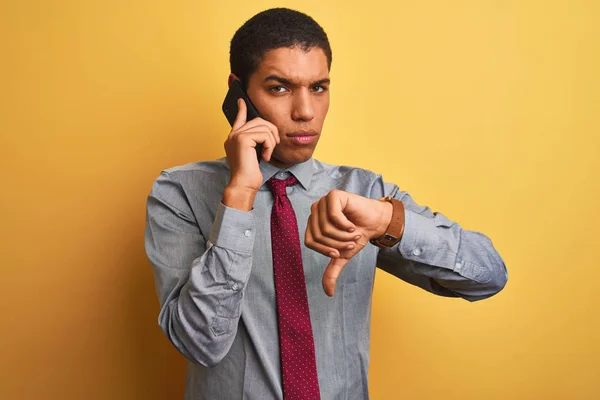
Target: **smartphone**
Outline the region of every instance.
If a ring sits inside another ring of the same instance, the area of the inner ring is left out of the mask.
[[[250,100],[239,80],[233,80],[230,86],[222,106],[222,109],[230,125],[232,126],[236,118],[238,111],[237,101],[240,97],[244,100],[247,106],[247,122],[255,118],[260,117],[255,107]]]
[[[260,117],[254,106],[243,87],[241,82],[236,79],[231,84],[223,102],[223,112],[232,127],[235,121],[235,117],[237,117],[238,109],[237,103],[238,99],[245,99],[247,111],[246,121],[250,121],[252,119]]]

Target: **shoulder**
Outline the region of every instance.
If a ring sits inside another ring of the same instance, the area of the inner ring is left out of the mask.
[[[198,189],[203,188],[212,190],[223,185],[224,182],[227,182],[229,175],[229,167],[226,158],[222,158],[214,161],[208,161],[196,162],[169,168],[162,171],[156,182],[167,181],[182,187],[184,190],[189,189]]]
[[[226,159],[222,158],[217,160],[211,161],[196,162],[164,169],[156,179],[153,185],[152,192],[155,194],[161,194],[168,197],[179,196],[186,194],[199,194],[220,193],[229,176],[229,168]]]
[[[360,167],[343,165],[336,165],[324,163],[315,159],[316,172],[314,176],[318,179],[330,179],[334,182],[334,186],[338,189],[358,194],[367,197],[381,197],[387,191],[385,182],[383,180],[381,174]]]
[[[376,180],[382,176],[374,172],[363,168],[352,166],[328,164],[315,159],[315,165],[317,173],[320,173],[329,177],[335,180],[362,179],[360,180]]]
[[[210,179],[219,176],[229,174],[229,168],[225,157],[214,161],[208,161],[196,162],[169,168],[162,171],[161,175],[165,175],[176,181],[195,179]]]

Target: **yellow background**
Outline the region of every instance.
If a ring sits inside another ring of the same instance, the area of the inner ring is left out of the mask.
[[[600,220],[599,136],[600,132],[600,3],[594,0],[534,1],[515,0],[347,1],[134,1],[100,0],[5,1],[0,2],[1,157],[0,399],[182,399],[185,361],[171,346],[157,326],[158,303],[143,246],[145,198],[155,177],[165,167],[222,156],[228,125],[220,110],[228,73],[228,43],[235,30],[252,14],[275,5],[298,8],[314,17],[328,32],[333,49],[331,109],[316,157],[331,163],[358,165],[384,174],[420,201],[469,227],[489,234],[509,268],[509,284],[499,296],[477,303],[439,298],[378,272],[374,297],[370,388],[373,399],[600,399],[600,317],[598,245]]]

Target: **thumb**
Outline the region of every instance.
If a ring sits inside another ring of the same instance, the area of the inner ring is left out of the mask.
[[[336,282],[342,270],[348,263],[350,259],[342,258],[332,258],[325,271],[322,280],[323,289],[328,296],[332,297],[334,294]]]
[[[236,130],[243,126],[246,122],[247,116],[247,107],[245,101],[241,98],[240,97],[237,101],[238,108],[238,112],[235,120],[232,126],[232,130]]]

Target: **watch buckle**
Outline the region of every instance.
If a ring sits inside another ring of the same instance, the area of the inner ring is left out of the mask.
[[[398,238],[392,235],[385,233],[387,234],[384,234],[383,238],[382,238],[379,240],[384,239],[393,241],[397,241],[398,239]]]

